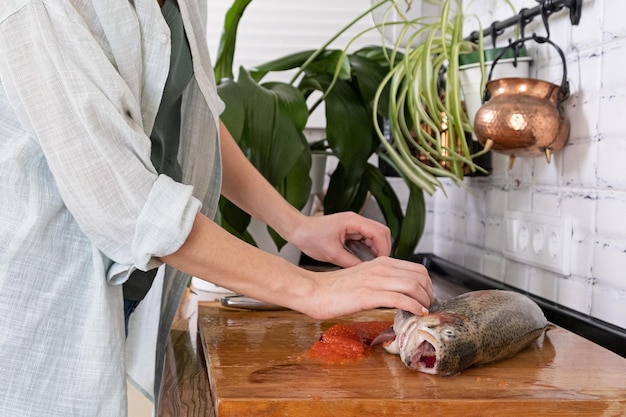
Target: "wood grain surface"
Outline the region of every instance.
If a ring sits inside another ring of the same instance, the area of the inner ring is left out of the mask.
[[[292,311],[268,312],[254,312],[222,308],[215,303],[200,303],[198,318],[213,408],[216,417],[327,416],[514,416],[626,416],[626,359],[561,328],[554,329],[513,358],[492,365],[469,369],[457,376],[441,378],[408,370],[397,356],[388,354],[380,347],[374,348],[366,359],[342,364],[326,364],[300,356],[334,323],[348,321],[391,320],[394,310],[375,310],[358,314],[342,320],[319,322]]]
[[[208,373],[205,363],[205,357],[198,332],[198,295],[188,291],[183,298],[180,305],[170,333],[166,349],[166,358],[158,408],[158,417],[211,417],[215,415],[210,396]]]

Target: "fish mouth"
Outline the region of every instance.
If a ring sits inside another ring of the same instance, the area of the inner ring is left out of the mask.
[[[409,352],[409,355],[405,358],[405,362],[408,367],[416,371],[431,374],[437,374],[437,355],[436,342],[432,340],[432,335],[426,332],[420,332],[420,336],[417,341],[416,348]]]

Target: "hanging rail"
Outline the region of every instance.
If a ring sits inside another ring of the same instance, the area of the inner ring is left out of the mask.
[[[521,37],[524,36],[523,31],[524,27],[533,20],[534,17],[541,15],[544,21],[544,24],[548,30],[547,18],[553,13],[560,11],[565,7],[569,9],[570,13],[570,20],[573,25],[578,25],[580,21],[582,6],[582,0],[537,0],[540,4],[530,9],[526,8],[520,10],[519,14],[503,21],[495,21],[487,28],[482,31],[484,37],[491,36],[495,43],[496,37],[503,33],[505,29],[519,24],[522,31]],[[479,31],[473,31],[466,39],[476,43],[479,38]]]

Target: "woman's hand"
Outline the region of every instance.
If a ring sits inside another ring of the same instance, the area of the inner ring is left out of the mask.
[[[316,272],[304,269],[290,263],[284,259],[270,254],[239,240],[204,215],[198,214],[192,230],[183,245],[174,253],[161,257],[162,261],[190,275],[198,277],[241,294],[294,309],[317,319],[328,319],[379,307],[395,307],[421,315],[433,302],[432,284],[427,271],[421,264],[380,256],[372,261],[360,262],[354,257],[355,266],[327,272]],[[371,240],[373,247],[381,253],[389,250],[388,234],[384,232],[385,227],[355,218],[348,213],[319,219],[309,222],[301,236],[321,240],[308,245],[316,251],[327,253],[330,259],[339,259],[332,256],[333,249],[344,252],[342,241],[350,237],[361,237]],[[321,227],[326,226],[335,232],[312,233],[311,226]],[[354,230],[338,225],[357,224],[365,225],[363,229]],[[368,230],[370,226],[375,229],[373,233]],[[326,245],[331,249],[323,250]]]
[[[344,248],[344,242],[348,240],[359,240],[366,244],[375,256],[389,256],[391,248],[391,239],[388,227],[378,222],[364,217],[352,212],[343,212],[324,216],[301,216],[297,226],[291,232],[287,239],[309,256],[320,261],[328,262],[341,267],[349,267],[359,264],[361,260]]]
[[[431,280],[425,267],[421,264],[384,257],[380,257],[370,261],[361,263],[350,268],[320,273],[313,273],[314,289],[309,296],[299,300],[300,305],[292,307],[312,317],[322,320],[354,313],[365,310],[381,307],[393,307],[408,311],[418,315],[426,314],[434,299]]]
[[[431,280],[425,267],[421,264],[389,258],[391,242],[389,229],[384,225],[351,212],[344,212],[331,215],[314,217],[301,217],[290,235],[290,241],[311,257],[346,268],[341,270],[315,274],[313,281],[313,291],[304,300],[304,305],[292,306],[308,315],[321,319],[330,318],[379,307],[396,307],[418,314],[426,313],[434,299]],[[367,245],[376,259],[368,262],[363,262],[344,248],[344,243],[348,240],[359,240]]]

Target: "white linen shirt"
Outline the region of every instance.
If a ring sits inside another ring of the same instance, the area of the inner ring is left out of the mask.
[[[47,416],[126,416],[126,368],[147,397],[157,400],[166,338],[188,276],[166,266],[164,278],[156,281],[133,323],[141,337],[124,335],[122,284],[135,267],[144,270],[161,265],[157,258],[175,252],[187,238],[198,210],[212,217],[216,211],[221,179],[217,125],[223,106],[217,95],[206,43],[206,7],[193,0],[178,0],[193,58],[194,77],[183,96],[179,159],[183,170],[182,184],[157,174],[150,161],[150,135],[169,68],[170,45],[169,30],[156,0],[1,0],[0,5],[0,417]]]

